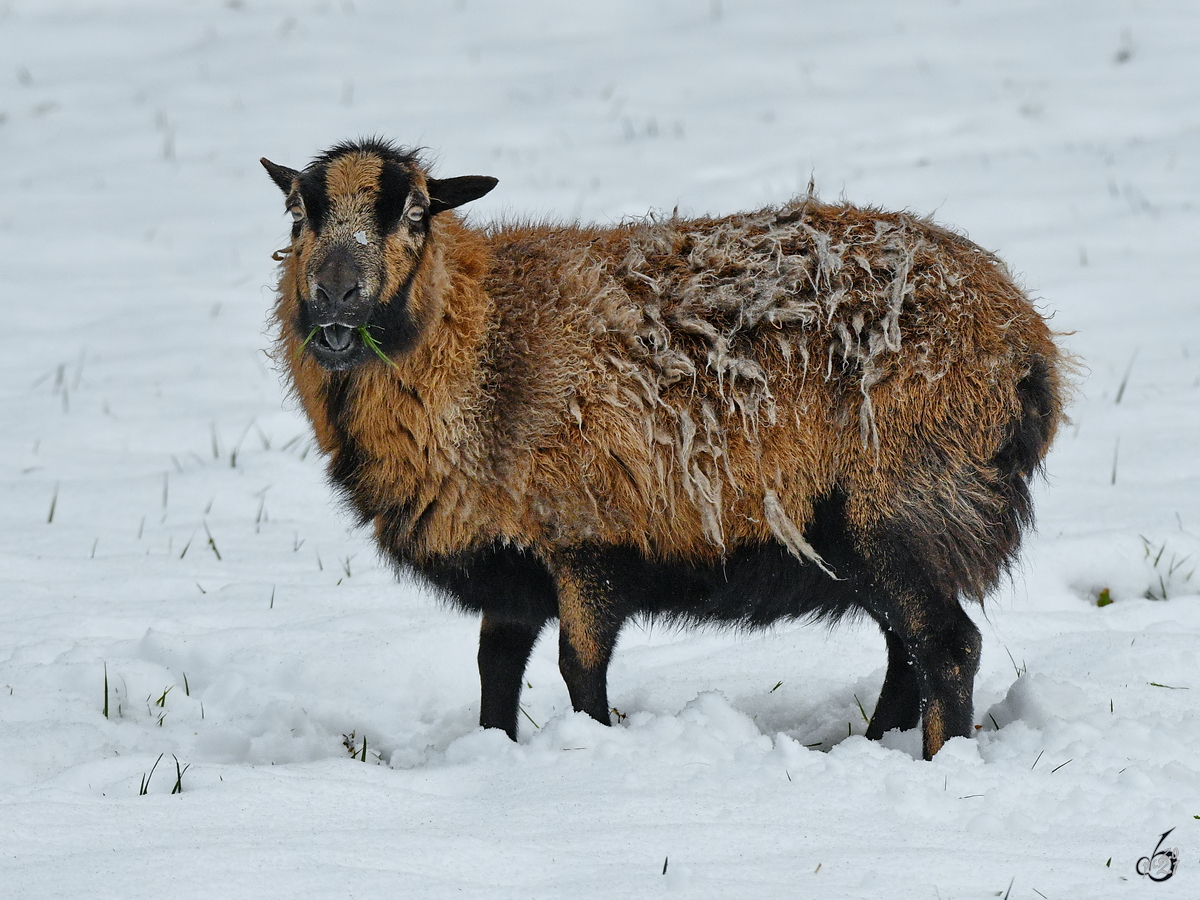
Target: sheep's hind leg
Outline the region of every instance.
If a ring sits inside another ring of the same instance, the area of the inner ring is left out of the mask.
[[[887,674],[866,734],[867,739],[877,740],[892,729],[908,730],[917,726],[921,716],[921,696],[920,679],[905,650],[904,646],[896,634],[885,627],[884,632],[888,654]]]
[[[624,617],[616,613],[614,598],[596,560],[588,559],[579,553],[556,558],[552,567],[558,589],[560,626],[559,659],[560,671],[567,686],[574,710],[586,713],[603,724],[610,724],[610,709],[607,696],[607,670]]]
[[[980,632],[958,603],[954,601],[950,607],[939,610],[944,618],[915,642],[915,654],[921,676],[923,744],[924,757],[930,760],[948,738],[973,734],[973,689],[982,644]]]
[[[924,759],[931,759],[949,738],[972,735],[973,713],[972,703],[974,679],[978,668],[981,640],[979,631],[955,598],[935,600],[933,592],[900,600],[889,619],[915,670],[920,692]]]
[[[895,532],[876,533],[869,556],[875,566],[875,588],[869,607],[872,615],[884,628],[889,654],[888,674],[868,735],[877,738],[890,729],[913,723],[913,681],[919,695],[924,757],[929,760],[949,738],[973,734],[973,687],[979,661],[981,642],[980,632],[963,609],[956,594],[935,585],[919,555]]]
[[[532,624],[491,619],[485,614],[482,620],[477,660],[481,687],[480,725],[485,728],[500,728],[513,740],[517,740],[519,703],[525,667],[544,622]]]

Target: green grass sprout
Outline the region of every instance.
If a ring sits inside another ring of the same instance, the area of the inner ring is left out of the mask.
[[[365,345],[383,361],[393,368],[398,368],[397,364],[385,354],[380,346],[370,333],[367,326],[363,324],[357,330]]]
[[[148,794],[148,789],[150,781],[156,768],[164,755],[160,753],[158,758],[147,775],[143,775],[139,791],[139,796],[144,796]]]
[[[171,791],[171,795],[183,793],[182,780],[183,776],[190,767],[190,763],[181,767],[178,759],[173,754],[173,758],[177,772],[177,778],[174,786]]]
[[[856,694],[853,695],[861,715],[864,721],[869,725],[870,721],[861,702]]]
[[[385,354],[382,348],[377,341],[371,334],[367,325],[361,325],[356,329],[365,346],[369,349],[384,362],[393,368],[398,368],[397,364]],[[297,359],[301,355],[321,329],[320,326],[314,326],[296,352]]]
[[[300,346],[295,354],[296,358],[300,357],[309,344],[320,330],[320,326],[314,326]]]
[[[535,728],[540,730],[540,725],[534,720],[532,718],[523,706],[519,705],[519,710],[525,717]]]

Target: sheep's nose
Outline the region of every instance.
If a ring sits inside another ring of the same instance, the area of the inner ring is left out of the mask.
[[[360,320],[366,311],[361,292],[361,272],[350,253],[342,247],[331,252],[314,273],[313,300],[313,313],[319,325],[336,323],[354,325],[362,324]]]
[[[332,283],[325,283],[318,281],[315,291],[316,297],[322,308],[334,312],[340,311],[346,306],[352,304],[359,294],[359,287],[357,281],[349,286],[343,281]]]

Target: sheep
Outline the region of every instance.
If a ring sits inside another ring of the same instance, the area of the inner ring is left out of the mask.
[[[632,616],[753,628],[785,620],[868,615],[884,632],[888,668],[866,737],[921,725],[926,760],[952,737],[972,734],[972,693],[982,639],[961,601],[981,602],[1012,564],[1032,515],[1029,487],[1062,420],[1068,366],[1045,322],[996,256],[924,218],[802,196],[777,207],[719,217],[650,216],[613,225],[507,223],[472,228],[453,210],[492,191],[492,177],[433,178],[418,154],[378,139],[339,143],[299,171],[262,160],[293,218],[290,244],[280,252],[275,354],[328,462],[328,477],[397,569],[415,573],[459,608],[480,613],[480,725],[516,736],[524,666],[544,625],[559,620],[559,666],[574,709],[609,725],[606,672],[623,623]]]

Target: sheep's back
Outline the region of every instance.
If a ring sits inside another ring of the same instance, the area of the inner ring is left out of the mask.
[[[521,529],[535,544],[589,541],[636,543],[655,556],[710,556],[736,545],[779,539],[800,553],[814,501],[838,486],[849,496],[848,512],[861,526],[902,515],[918,491],[980,490],[1009,423],[1020,413],[1019,384],[1037,358],[1047,360],[1057,386],[1057,354],[1045,324],[996,258],[964,238],[912,216],[801,199],[785,207],[716,219],[648,219],[610,229],[513,227],[492,234],[493,265],[485,283],[495,311],[488,356],[497,473],[512,498],[525,495]]]

